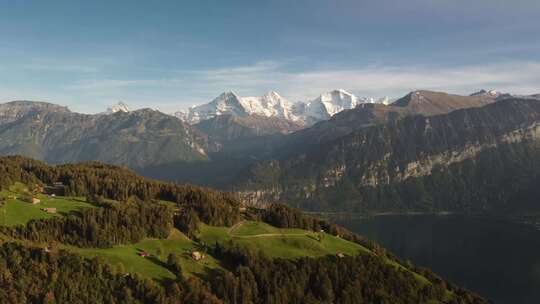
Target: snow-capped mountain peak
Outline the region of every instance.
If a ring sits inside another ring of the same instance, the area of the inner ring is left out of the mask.
[[[105,113],[108,114],[116,113],[117,112],[124,112],[126,113],[130,111],[128,105],[123,102],[118,102],[117,104],[113,105],[107,109]]]
[[[293,104],[284,98],[278,93],[274,91],[270,91],[259,97],[246,97],[241,99],[245,107],[250,114],[255,114],[268,117],[276,117],[284,119],[288,119],[293,121],[297,121],[298,119],[293,113],[292,115]]]
[[[308,102],[303,106],[298,106],[297,114],[302,117],[307,124],[312,124],[321,120],[325,120],[342,111],[348,109],[353,109],[360,103],[358,97],[342,89],[339,89],[321,94],[318,98]]]
[[[356,107],[358,103],[358,98],[354,95],[348,92],[343,89],[340,89],[322,94],[316,102],[320,101],[324,106],[330,116],[332,116],[341,111],[345,109],[351,109]]]
[[[229,91],[221,94],[209,103],[191,107],[186,111],[180,111],[175,113],[175,116],[191,124],[193,124],[221,115],[228,114],[236,116],[246,116],[247,114],[241,99],[236,93]]]

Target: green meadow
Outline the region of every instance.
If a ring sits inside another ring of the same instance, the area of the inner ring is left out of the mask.
[[[0,197],[5,199],[4,204],[0,204],[0,226],[12,226],[21,224],[25,224],[29,221],[35,219],[44,219],[58,216],[62,216],[71,212],[79,211],[83,208],[90,208],[94,206],[86,202],[80,198],[58,197],[54,197],[42,194],[32,196],[39,199],[40,203],[34,205],[28,202],[23,201],[19,198],[23,195],[28,195],[29,193],[26,187],[21,184],[15,184],[7,190],[0,191]],[[57,208],[57,214],[51,214],[41,210],[44,208]],[[12,197],[18,197],[15,199]]]
[[[198,238],[207,244],[211,245],[217,242],[226,242],[230,240],[238,244],[254,250],[261,250],[268,256],[274,258],[295,258],[308,256],[315,257],[340,253],[348,255],[355,255],[361,253],[370,253],[369,250],[359,245],[325,233],[319,233],[298,229],[280,229],[267,224],[267,223],[247,221],[234,226],[232,228],[201,225],[200,232]]]
[[[320,242],[317,238],[318,234],[304,230],[296,229],[279,229],[260,222],[245,222],[232,228],[202,225],[198,237],[199,243],[192,241],[175,228],[167,239],[146,239],[135,244],[118,246],[104,249],[92,248],[80,248],[69,246],[64,248],[88,257],[100,256],[114,266],[121,263],[126,272],[137,272],[154,279],[174,278],[174,274],[169,271],[165,264],[169,253],[176,253],[180,258],[184,275],[206,275],[212,269],[225,267],[209,254],[206,254],[204,259],[197,261],[192,259],[191,252],[204,250],[202,244],[213,246],[216,242],[223,243],[231,240],[236,243],[254,250],[262,250],[268,257],[279,258],[296,258],[306,256],[322,256],[330,254],[342,253],[351,255],[369,251],[357,244],[326,234]],[[150,257],[144,258],[138,255],[142,250],[149,253]]]
[[[121,263],[126,272],[131,273],[137,272],[153,279],[175,278],[174,274],[168,270],[165,264],[170,253],[174,253],[180,257],[182,268],[184,275],[205,275],[209,269],[221,268],[220,263],[210,255],[206,254],[205,258],[199,261],[192,260],[191,252],[201,250],[198,244],[189,239],[183,234],[174,228],[167,239],[146,239],[135,244],[116,246],[112,248],[101,249],[97,248],[79,248],[70,246],[65,248],[89,258],[99,256],[103,258],[114,267]],[[142,257],[138,255],[143,251],[149,252],[150,257]]]

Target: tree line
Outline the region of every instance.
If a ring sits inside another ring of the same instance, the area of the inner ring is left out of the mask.
[[[44,243],[49,242],[59,242],[80,247],[96,247],[103,248],[121,244],[135,243],[146,237],[167,238],[173,223],[173,212],[171,208],[163,204],[147,204],[135,198],[123,203],[103,203],[97,208],[86,208],[78,212],[55,218],[32,220],[25,225],[19,225],[11,227],[0,227],[1,232],[14,238],[23,239]]]
[[[35,160],[19,156],[0,157],[0,188],[5,189],[17,181],[29,185],[45,185],[62,184],[66,196],[98,196],[113,200],[122,201],[135,197],[142,201],[162,200],[176,203],[178,209],[191,209],[197,212],[199,219],[203,222],[210,225],[229,226],[240,220],[240,202],[234,194],[191,185],[181,185],[173,183],[153,180],[142,177],[125,168],[96,162],[50,166]]]

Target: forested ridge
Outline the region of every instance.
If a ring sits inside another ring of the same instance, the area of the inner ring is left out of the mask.
[[[83,247],[95,247],[102,248],[117,245],[135,243],[146,237],[163,238],[167,237],[172,226],[173,220],[173,212],[170,208],[161,204],[147,204],[137,201],[131,201],[121,204],[104,204],[99,208],[87,208],[76,214],[70,214],[65,217],[57,217],[49,219],[32,220],[25,226],[16,226],[12,228],[0,227],[2,232],[14,238],[25,239],[37,242],[49,242],[53,241]]]
[[[335,225],[303,214],[297,210],[276,203],[265,209],[244,208],[234,195],[194,186],[166,183],[145,179],[123,168],[95,163],[72,165],[48,166],[40,162],[21,157],[2,157],[0,161],[0,184],[3,190],[17,182],[36,188],[62,184],[67,195],[82,197],[95,207],[50,218],[30,220],[27,224],[0,228],[0,303],[15,303],[273,303],[421,303],[425,302],[474,303],[486,303],[481,297],[448,283],[431,272],[402,262],[384,249],[364,238]],[[109,248],[116,245],[132,244],[146,238],[164,239],[174,226],[196,241],[200,225],[229,226],[245,220],[263,221],[276,227],[323,231],[360,244],[371,251],[369,255],[309,257],[297,259],[270,258],[257,249],[240,246],[233,242],[210,244],[198,243],[202,249],[222,264],[205,275],[186,275],[175,254],[170,254],[164,264],[177,278],[154,281],[139,274],[126,272],[123,265],[110,265],[99,257],[87,259],[66,250],[68,245],[83,248]],[[425,281],[417,279],[420,274]]]

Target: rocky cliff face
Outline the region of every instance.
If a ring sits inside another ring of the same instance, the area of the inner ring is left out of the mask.
[[[186,124],[175,118],[156,111],[145,109],[127,113],[122,111],[109,115],[88,115],[70,112],[67,108],[45,103],[29,102],[15,102],[0,105],[0,155],[19,154],[54,163],[59,163],[92,160],[96,160],[133,167],[144,166],[180,160],[206,159],[205,138]]]
[[[422,116],[413,116],[392,122],[354,131],[349,134],[278,160],[269,161],[252,166],[246,178],[242,180],[240,188],[249,202],[256,203],[271,201],[288,201],[309,209],[351,209],[363,207],[370,203],[370,208],[384,210],[389,203],[394,208],[401,208],[387,199],[373,198],[369,200],[365,196],[390,189],[406,190],[403,185],[420,179],[423,188],[433,176],[449,172],[465,163],[471,172],[476,171],[475,162],[483,155],[490,155],[490,162],[494,161],[492,157],[496,155],[509,164],[505,159],[512,158],[514,150],[532,152],[540,138],[540,102],[530,99],[507,98],[483,107],[459,110],[447,114],[428,117]],[[516,155],[517,165],[522,158]],[[488,166],[484,171],[496,170]],[[511,150],[506,147],[520,147]]]

